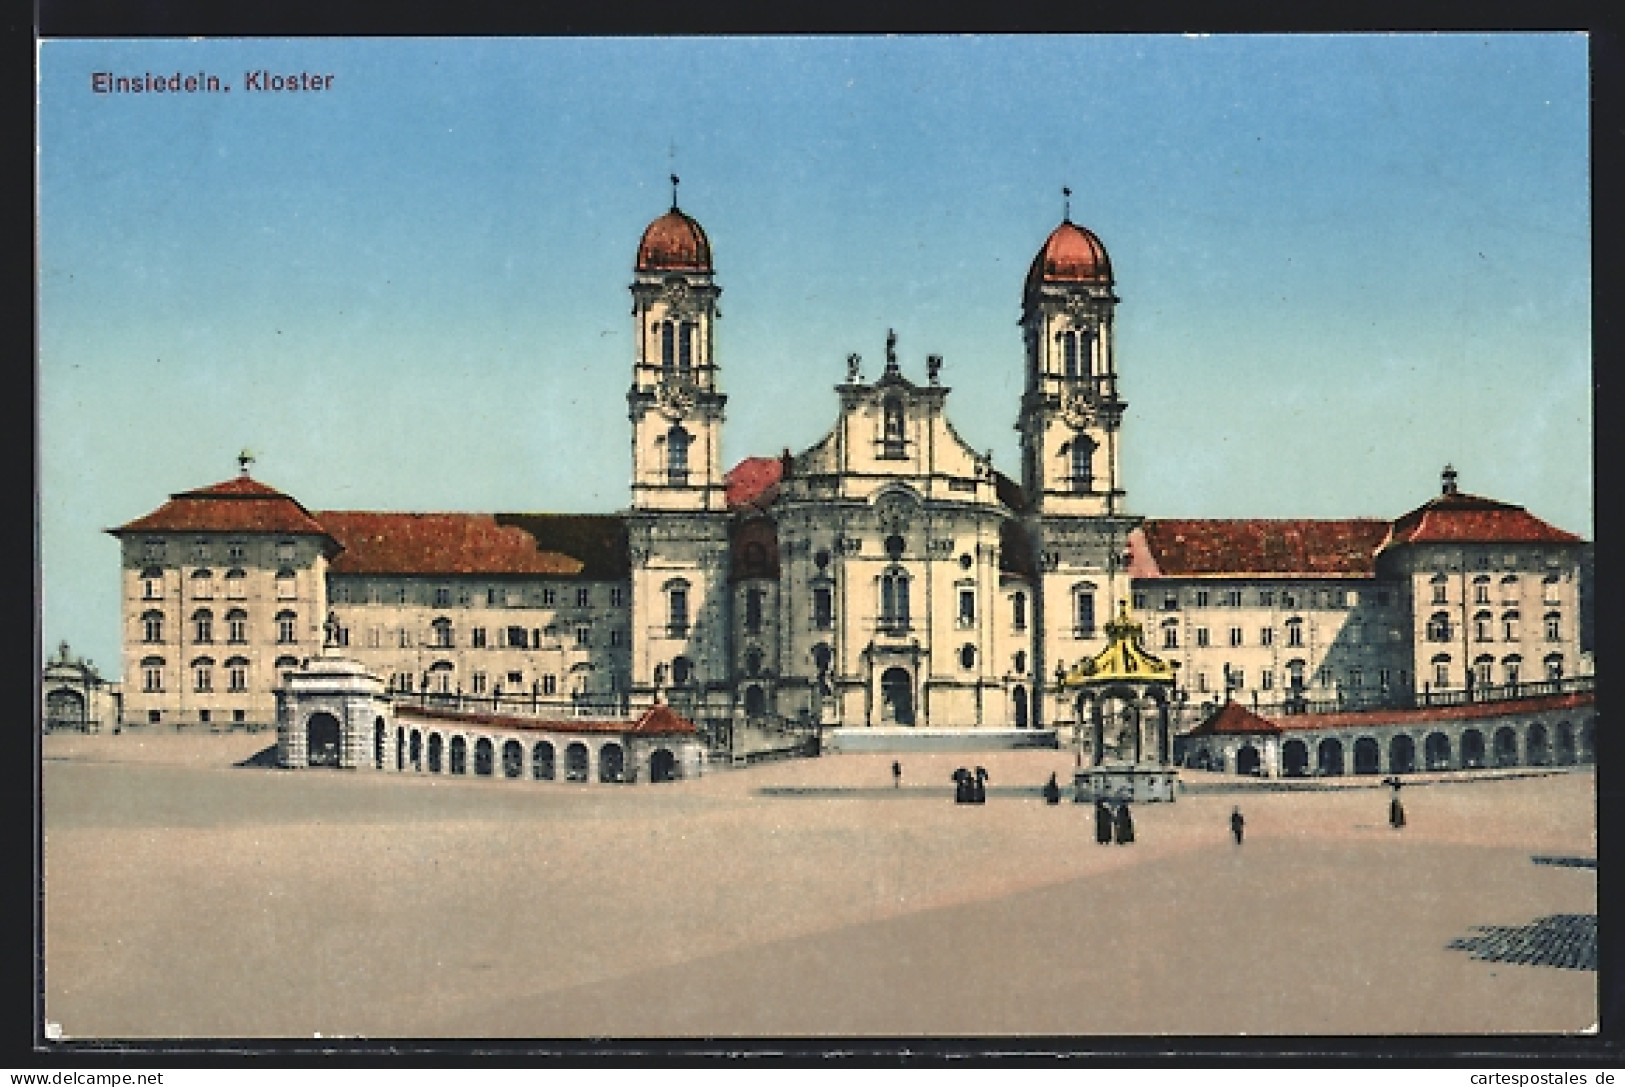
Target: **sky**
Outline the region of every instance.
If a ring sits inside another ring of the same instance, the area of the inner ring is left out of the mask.
[[[955,429],[1014,476],[1023,349],[1017,323],[1023,276],[1073,191],[1071,216],[1104,240],[1117,278],[1117,363],[1127,408],[1120,451],[1129,512],[1152,517],[1395,517],[1436,494],[1447,461],[1467,491],[1517,503],[1565,529],[1593,536],[1587,38],[1566,34],[610,39],[380,39],[43,41],[38,62],[38,520],[44,648],[64,639],[116,675],[120,632],[117,527],[180,492],[234,476],[240,449],[254,452],[254,476],[319,509],[611,512],[628,503],[631,263],[643,228],[668,208],[675,171],[683,208],[705,226],[722,290],[717,356],[728,403],[724,460],[808,448],[832,425],[849,352],[878,375],[890,327],[905,374],[922,381],[927,354],[941,354]],[[95,74],[217,74],[230,93],[95,94]],[[322,92],[251,92],[243,77],[252,70],[333,75]]]

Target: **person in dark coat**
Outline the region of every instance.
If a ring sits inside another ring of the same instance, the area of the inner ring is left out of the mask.
[[[1244,818],[1238,806],[1233,808],[1230,818],[1230,829],[1236,844],[1240,845],[1243,840],[1244,828]]]
[[[1056,775],[1053,771],[1048,781],[1043,788],[1043,796],[1047,804],[1058,805],[1060,800],[1060,792]]]
[[[973,786],[972,802],[978,804],[984,804],[986,799],[985,783],[989,775],[985,769],[979,766],[975,770],[975,774]]]
[[[1133,822],[1130,810],[1130,805],[1126,802],[1118,804],[1114,822],[1114,841],[1118,844],[1131,844],[1134,840],[1134,833]]]
[[[1095,804],[1096,834],[1096,841],[1100,844],[1108,844],[1112,841],[1113,833],[1113,819],[1111,811],[1105,799],[1097,799]]]
[[[899,788],[902,772],[900,762],[894,761],[892,764],[892,775],[894,779],[894,788]]]
[[[959,768],[953,773],[952,778],[956,782],[955,802],[962,804],[971,802],[972,787],[970,773],[965,768]]]
[[[1383,780],[1392,787],[1390,806],[1390,824],[1392,828],[1399,829],[1405,827],[1405,814],[1400,798],[1401,780],[1397,777],[1390,777]]]

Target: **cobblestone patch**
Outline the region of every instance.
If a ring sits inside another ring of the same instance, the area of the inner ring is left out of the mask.
[[[1597,935],[1597,918],[1595,914],[1562,914],[1545,917],[1525,926],[1475,926],[1474,930],[1478,935],[1459,937],[1448,944],[1448,948],[1467,951],[1476,960],[1594,971],[1598,970]]]

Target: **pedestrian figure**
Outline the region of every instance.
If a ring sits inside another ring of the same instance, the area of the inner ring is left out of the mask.
[[[1133,823],[1129,804],[1125,802],[1119,804],[1117,808],[1114,829],[1114,839],[1117,844],[1132,844],[1134,840],[1134,834]]]
[[[1108,844],[1112,841],[1113,833],[1113,819],[1111,811],[1105,799],[1097,799],[1095,807],[1096,831],[1096,840],[1098,844]]]
[[[894,779],[894,788],[900,788],[900,783],[902,772],[900,762],[894,760],[892,764],[892,775]]]
[[[952,778],[956,782],[955,802],[962,804],[971,802],[972,782],[969,772],[964,768],[959,768],[953,773]]]
[[[1240,845],[1243,840],[1244,828],[1244,819],[1238,806],[1233,808],[1230,818],[1230,828],[1236,844]]]
[[[983,768],[979,766],[975,770],[975,776],[972,788],[972,802],[978,804],[984,804],[986,799],[985,783],[988,778],[988,772]]]
[[[1047,804],[1054,805],[1058,805],[1060,798],[1060,792],[1056,775],[1053,771],[1043,789],[1043,795]]]
[[[1390,824],[1392,828],[1399,829],[1405,827],[1405,814],[1400,798],[1400,790],[1403,782],[1395,775],[1384,779],[1384,783],[1390,785],[1392,789],[1390,805]]]

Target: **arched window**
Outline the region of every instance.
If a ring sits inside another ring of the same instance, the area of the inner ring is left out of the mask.
[[[289,611],[283,611],[275,615],[278,633],[277,638],[278,643],[288,644],[297,641],[297,620],[296,613]]]
[[[1440,642],[1446,642],[1451,640],[1451,626],[1448,613],[1444,612],[1436,612],[1431,615],[1427,624],[1427,637],[1429,641]]]
[[[1020,631],[1025,630],[1027,625],[1027,598],[1025,593],[1017,591],[1011,598],[1012,614],[1012,625],[1015,630]]]
[[[1446,654],[1438,654],[1432,660],[1434,671],[1434,686],[1447,689],[1450,685],[1450,656]]]
[[[1549,612],[1543,617],[1545,640],[1549,642],[1556,642],[1561,640],[1561,615],[1557,612]]]
[[[1474,604],[1490,604],[1490,578],[1486,575],[1479,575],[1473,579],[1473,588]]]
[[[212,631],[212,624],[213,616],[211,611],[207,609],[200,609],[193,613],[192,619],[194,626],[194,642],[206,644],[213,642]]]
[[[1289,688],[1295,691],[1301,691],[1305,686],[1305,676],[1306,662],[1300,659],[1295,659],[1287,663]]]
[[[1292,647],[1300,647],[1304,645],[1303,630],[1304,624],[1301,617],[1293,617],[1286,621],[1285,626],[1287,637],[1287,646]]]
[[[1474,628],[1474,640],[1480,642],[1487,642],[1493,639],[1493,617],[1488,610],[1475,613],[1473,620]]]
[[[1564,673],[1564,662],[1561,654],[1549,654],[1544,661],[1546,680],[1554,682],[1561,681]]]
[[[763,625],[763,617],[766,592],[761,589],[753,588],[748,590],[745,595],[744,622],[745,630],[749,633],[759,633]]]
[[[975,667],[977,654],[975,646],[967,643],[961,647],[959,654],[959,659],[961,667],[965,669],[970,669]]]
[[[1504,612],[1502,618],[1503,640],[1516,642],[1519,638],[1519,614],[1516,610]]]
[[[1432,603],[1437,605],[1447,603],[1448,578],[1442,573],[1433,576],[1430,580],[1432,592]]]
[[[163,595],[163,571],[156,567],[150,567],[142,571],[142,600],[154,600],[161,599]]]
[[[1081,372],[1079,353],[1079,337],[1075,331],[1067,331],[1059,334],[1061,341],[1063,360],[1063,372],[1066,377],[1073,378],[1080,376]]]
[[[449,648],[453,646],[453,629],[451,621],[445,617],[438,617],[432,621],[433,639],[433,646],[440,648]]]
[[[1560,590],[1560,575],[1554,572],[1546,575],[1543,580],[1543,603],[1550,605],[1561,603]]]
[[[1515,686],[1521,682],[1521,656],[1514,654],[1502,659],[1502,672],[1504,685]]]
[[[225,666],[228,674],[228,690],[235,693],[245,692],[248,688],[248,673],[249,663],[246,658],[238,656],[228,659]]]
[[[814,626],[819,629],[829,629],[833,624],[833,599],[832,588],[827,584],[816,584],[813,588],[813,603],[812,610]]]
[[[142,614],[143,640],[148,643],[161,643],[163,639],[163,613],[156,610],[150,610]]]
[[[690,620],[689,615],[689,584],[682,580],[675,580],[667,583],[665,590],[667,598],[668,620],[667,619],[668,634],[673,637],[681,637],[687,634]]]
[[[246,572],[239,568],[234,568],[227,571],[225,575],[225,586],[227,598],[233,600],[246,600],[246,587],[247,579]]]
[[[228,642],[235,644],[247,643],[247,613],[242,609],[232,609],[226,615]]]
[[[883,628],[896,629],[906,629],[909,622],[909,575],[899,567],[893,567],[883,573],[880,580],[881,624]]]
[[[150,656],[143,659],[141,663],[143,682],[143,691],[152,693],[163,692],[163,676],[165,663],[162,657]]]
[[[680,325],[678,344],[678,370],[680,374],[686,376],[691,373],[693,365],[693,352],[696,330],[695,324],[691,322],[685,322]]]
[[[1492,685],[1493,681],[1492,671],[1494,662],[1493,657],[1486,655],[1482,655],[1474,659],[1472,675],[1475,686],[1482,688],[1486,688]]]
[[[205,656],[197,658],[192,661],[192,666],[194,682],[194,690],[199,693],[205,693],[213,691],[213,684],[212,679],[214,663],[213,659]]]
[[[1025,675],[1027,668],[1027,654],[1023,651],[1018,651],[1014,654],[1013,663],[1013,671],[1018,675]]]
[[[1179,645],[1179,620],[1170,618],[1164,621],[1162,625],[1162,649],[1177,649]]]
[[[208,600],[213,598],[214,590],[214,583],[212,571],[205,569],[198,569],[192,573],[190,581],[192,598],[199,600]]]
[[[687,485],[689,472],[689,452],[692,436],[680,425],[673,425],[666,435],[667,471],[667,482],[673,485]]]
[[[1515,574],[1509,574],[1502,578],[1501,587],[1502,599],[1504,603],[1516,603],[1519,598],[1519,577]]]
[[[297,584],[295,572],[289,568],[282,568],[275,574],[275,597],[279,600],[292,600],[297,598]]]
[[[1094,442],[1085,435],[1079,434],[1070,442],[1070,485],[1073,492],[1090,492],[1093,488],[1093,478],[1092,465],[1095,448]]]
[[[1080,638],[1092,638],[1096,632],[1095,587],[1091,584],[1085,583],[1074,587],[1073,595],[1074,636]]]
[[[903,403],[900,398],[893,396],[887,398],[883,403],[883,444],[882,457],[899,458],[905,456],[905,435]]]

